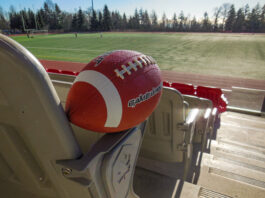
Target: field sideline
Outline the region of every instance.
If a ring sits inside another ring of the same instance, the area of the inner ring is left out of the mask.
[[[87,63],[93,58],[105,52],[120,49],[127,49],[139,51],[152,56],[156,59],[161,69],[166,70],[172,70],[180,72],[204,74],[205,75],[216,75],[265,80],[265,34],[248,34],[194,33],[161,33],[157,34],[151,33],[103,33],[102,39],[99,33],[93,34],[78,34],[77,38],[72,34],[63,34],[37,35],[30,39],[25,36],[12,36],[12,38],[20,43],[40,59],[68,61],[80,62]]]

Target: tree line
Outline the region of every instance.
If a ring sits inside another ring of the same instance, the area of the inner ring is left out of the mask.
[[[265,32],[265,3],[262,7],[258,4],[250,10],[248,4],[243,7],[236,10],[234,5],[226,3],[214,9],[214,12],[211,18],[207,12],[205,12],[202,20],[199,20],[195,17],[191,18],[190,15],[185,15],[183,11],[181,11],[178,16],[175,12],[172,17],[168,18],[165,12],[160,20],[155,11],[148,13],[148,11],[143,9],[135,9],[134,15],[130,16],[126,15],[125,13],[121,14],[117,11],[110,11],[106,4],[102,10],[91,10],[93,9],[83,10],[80,8],[74,13],[62,11],[58,5],[50,0],[46,0],[41,8],[35,12],[31,9],[16,11],[12,5],[7,13],[0,6],[0,29],[10,32],[24,32],[29,29],[68,32],[78,32],[89,31],[93,32],[98,31],[161,31],[184,32]]]

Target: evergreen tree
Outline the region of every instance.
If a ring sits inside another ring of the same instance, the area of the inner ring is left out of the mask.
[[[156,30],[158,25],[157,16],[155,11],[152,11],[151,16],[151,21],[152,29],[155,30]]]
[[[62,27],[64,31],[64,32],[68,32],[71,31],[71,27],[72,29],[71,25],[72,25],[71,23],[73,19],[73,15],[71,13],[63,12],[62,13]]]
[[[250,10],[248,5],[235,11],[234,5],[228,4],[224,4],[214,10],[213,17],[210,19],[208,13],[206,12],[202,21],[198,21],[195,17],[191,20],[190,15],[185,16],[182,10],[178,17],[175,12],[170,21],[164,13],[160,21],[158,22],[157,14],[153,10],[150,16],[147,11],[142,8],[139,10],[135,9],[134,15],[127,17],[125,13],[122,15],[117,11],[110,12],[106,4],[102,10],[97,12],[90,10],[84,12],[81,8],[74,14],[61,11],[58,5],[53,3],[52,0],[45,0],[42,7],[35,14],[31,9],[15,11],[14,7],[11,7],[9,12],[5,13],[0,7],[0,29],[11,28],[13,31],[20,30],[24,31],[23,24],[24,21],[25,29],[63,29],[65,32],[70,31],[82,31],[87,30],[87,27],[94,31],[108,31],[112,29],[117,30],[124,30],[129,29],[147,31],[195,31],[203,31],[207,32],[212,31],[216,32],[221,31],[246,32],[244,31],[255,32],[265,32],[265,5],[262,7],[258,4]]]
[[[21,13],[14,12],[10,12],[9,15],[10,28],[13,30],[20,29],[18,30],[24,31],[22,22],[22,18],[20,14]]]
[[[108,9],[107,5],[105,5],[103,11],[103,30],[107,31],[111,30],[111,18],[110,13]]]
[[[183,32],[184,30],[184,24],[185,18],[184,13],[182,10],[179,16],[179,20],[180,20],[178,28],[178,31]]]
[[[27,25],[28,29],[35,29],[36,28],[35,23],[35,15],[32,10],[28,9],[27,14],[26,12],[27,18]]]
[[[236,16],[236,18],[233,29],[233,32],[240,32],[244,31],[245,18],[243,9],[241,8],[239,9],[238,10]]]
[[[44,18],[44,10],[41,8],[37,13],[36,19],[37,23],[37,25],[39,28],[40,29],[44,28],[45,24],[44,23],[43,16]]]
[[[177,19],[176,13],[174,13],[172,20],[172,27],[173,31],[177,31],[178,22]]]
[[[97,16],[95,10],[93,10],[92,13],[91,21],[90,28],[92,31],[96,31],[98,28],[98,21]]]
[[[98,14],[98,28],[97,28],[100,32],[102,30],[103,22],[103,16],[101,11],[99,11]]]
[[[265,32],[265,4],[264,4],[261,11],[260,20],[260,32]]]
[[[111,17],[112,24],[112,28],[118,30],[121,28],[122,19],[121,16],[118,11],[114,11],[116,12],[112,12]]]
[[[249,31],[252,32],[259,32],[260,30],[260,21],[259,21],[261,10],[260,11],[260,6],[258,3],[252,10],[249,17]]]
[[[151,23],[148,12],[146,9],[143,14],[143,26],[144,30],[149,30],[151,26]]]
[[[231,5],[229,12],[228,10],[228,15],[225,25],[225,30],[228,31],[232,31],[233,29],[233,28],[235,21],[236,15],[234,5]]]
[[[77,31],[77,26],[78,28],[77,21],[77,15],[75,14],[74,13],[72,21],[72,25],[71,26],[73,31]]]
[[[205,32],[211,32],[211,24],[209,19],[208,14],[206,11],[204,14],[204,18],[202,24],[202,31]]]
[[[122,19],[122,28],[124,31],[127,27],[127,18],[125,13],[124,12]]]
[[[77,16],[77,27],[79,31],[83,31],[84,29],[84,16],[83,12],[81,8],[79,8]]]
[[[140,17],[137,9],[135,9],[135,11],[133,19],[133,23],[132,26],[133,24],[133,29],[139,29],[140,25]]]
[[[55,4],[55,15],[56,25],[56,29],[61,29],[62,28],[63,18],[62,13],[58,5],[59,4]]]
[[[127,24],[128,29],[133,29],[133,18],[134,17],[130,16]]]
[[[43,21],[45,25],[49,25],[50,22],[51,10],[48,5],[47,2],[44,2],[44,11],[43,15],[44,13],[43,20]]]
[[[191,22],[190,29],[192,32],[196,32],[200,31],[200,25],[197,21],[195,16],[194,16]]]

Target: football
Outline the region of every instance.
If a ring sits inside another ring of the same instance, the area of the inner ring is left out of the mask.
[[[94,59],[86,65],[76,78],[68,94],[66,104],[66,112],[69,119],[72,123],[86,129],[98,132],[119,132],[133,127],[147,119],[150,114],[154,111],[160,99],[162,91],[162,82],[160,70],[154,59],[139,52],[126,50],[118,50],[106,53]]]

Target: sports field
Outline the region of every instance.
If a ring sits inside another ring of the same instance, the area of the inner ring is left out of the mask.
[[[124,49],[136,50],[154,57],[157,61],[161,69],[166,70],[172,70],[180,72],[186,72],[213,75],[240,77],[252,79],[260,79],[265,80],[265,34],[225,34],[191,33],[103,33],[102,39],[99,33],[93,34],[78,34],[77,38],[72,34],[35,35],[34,38],[29,39],[25,36],[17,36],[11,37],[20,43],[33,53],[38,59],[56,60],[80,62],[88,62],[93,58],[103,53],[111,50]]]

